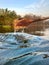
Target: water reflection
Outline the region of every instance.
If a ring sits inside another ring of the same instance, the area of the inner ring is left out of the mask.
[[[40,36],[43,38],[49,40],[49,28],[47,28],[46,30],[45,28],[44,35],[45,36]]]
[[[44,36],[44,34],[45,36],[44,31],[36,31],[32,33],[31,34],[39,36]]]
[[[35,35],[40,36],[45,39],[48,39],[49,41],[49,28],[47,28],[43,31],[37,31],[31,34]]]

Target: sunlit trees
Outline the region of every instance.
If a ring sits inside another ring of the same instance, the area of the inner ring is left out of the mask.
[[[41,18],[41,16],[39,16],[32,14],[26,14],[24,17],[24,18],[31,19],[35,21],[36,20],[40,20]]]
[[[6,27],[11,26],[12,29],[10,30],[14,29],[12,28],[13,26],[13,20],[18,18],[20,16],[17,15],[15,11],[8,10],[7,8],[5,9],[0,9],[0,28],[1,26],[3,30],[4,28],[3,29],[4,25]]]

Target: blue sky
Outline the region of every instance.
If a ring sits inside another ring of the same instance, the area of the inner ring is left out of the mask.
[[[17,13],[18,14],[22,15],[30,13],[38,15],[41,15],[46,16],[44,15],[49,16],[49,0],[0,0],[0,8],[7,8],[11,10],[15,10]]]

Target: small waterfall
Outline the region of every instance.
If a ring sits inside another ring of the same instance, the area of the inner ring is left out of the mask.
[[[24,28],[23,27],[22,34],[24,32]]]
[[[14,34],[16,34],[16,28],[14,31]]]

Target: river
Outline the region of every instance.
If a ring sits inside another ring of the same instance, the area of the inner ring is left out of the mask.
[[[47,39],[49,40],[49,28],[47,29],[45,29],[44,34],[44,36],[41,36],[42,38]]]
[[[8,33],[2,34],[1,32],[0,37],[0,65],[49,65],[49,40],[45,40],[49,38],[48,37],[49,37],[48,35],[48,31],[47,33],[48,30],[45,30],[45,36],[47,36],[47,37],[42,36],[42,37],[46,39],[42,39],[40,36],[32,35],[31,34],[16,32],[18,33]]]

